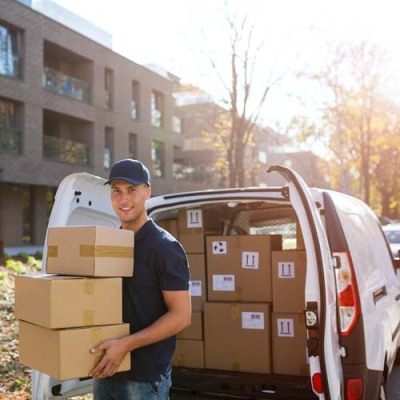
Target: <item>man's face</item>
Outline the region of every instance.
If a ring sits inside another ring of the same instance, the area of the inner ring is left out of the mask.
[[[140,228],[143,223],[147,220],[147,216],[145,206],[146,200],[150,197],[151,189],[145,184],[135,185],[123,180],[116,180],[111,182],[111,198],[112,206],[115,212],[120,219],[123,229],[129,229]]]

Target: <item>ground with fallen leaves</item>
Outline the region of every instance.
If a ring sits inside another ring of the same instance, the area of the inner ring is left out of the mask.
[[[17,259],[8,259],[4,264],[6,265],[0,265],[0,367],[0,400],[11,399],[26,400],[31,399],[31,370],[18,362],[18,322],[15,318],[14,313],[14,306],[15,302],[14,293],[14,287],[15,275],[40,270],[41,266],[41,262],[33,257],[26,257],[24,262]],[[80,397],[74,397],[75,400],[86,400],[93,399],[92,395]]]

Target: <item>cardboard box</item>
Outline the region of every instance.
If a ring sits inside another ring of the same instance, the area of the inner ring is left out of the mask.
[[[90,278],[43,274],[44,273],[33,273],[25,275],[17,275],[15,279],[15,312],[16,318],[48,328],[58,328],[79,327],[95,325],[105,325],[122,323],[122,278]]]
[[[178,213],[178,222],[179,240],[187,253],[205,253],[205,246],[204,239],[205,235],[214,234],[220,234],[221,226],[220,227],[221,219],[220,212],[207,209],[204,210],[199,208],[200,209],[181,209]]]
[[[243,236],[209,236],[206,238],[207,254],[207,277],[208,301],[237,301],[260,302],[272,302],[272,294],[271,251],[282,249],[282,239],[281,235],[247,235]]]
[[[199,340],[203,340],[203,313],[200,311],[193,311],[191,317],[191,325],[183,331],[178,334],[176,338],[182,339]]]
[[[49,227],[47,237],[47,256],[46,271],[50,273],[66,275],[91,276],[132,276],[133,272],[134,235],[132,231],[107,227],[95,226],[74,226],[70,227]]]
[[[272,356],[273,374],[280,374],[304,376],[309,376],[309,370],[307,354],[307,337],[305,323],[305,318],[303,313],[278,313],[272,312]]]
[[[303,250],[289,250],[285,251],[272,251],[272,286],[273,298],[272,300],[274,312],[281,312],[300,313],[304,311],[305,307],[305,290],[306,268],[306,252]]]
[[[271,305],[267,303],[214,303],[206,302],[204,310],[204,335],[205,357],[205,368],[258,373],[271,373],[271,334],[270,317]]]
[[[192,306],[192,310],[198,310],[202,311],[206,300],[206,277],[205,254],[200,254],[189,253],[187,255],[189,264],[190,274],[190,290]]]
[[[177,339],[175,352],[172,358],[172,366],[178,367],[193,368],[204,368],[204,342],[199,340],[195,340]]]
[[[22,321],[19,321],[19,361],[23,364],[31,368],[36,369],[53,377],[59,380],[63,380],[87,377],[89,373],[97,364],[101,358],[102,354],[91,354],[90,349],[97,344],[107,339],[123,337],[129,334],[129,324],[111,325],[96,327],[61,329],[56,330],[42,327]],[[130,355],[128,353],[117,371],[124,371],[130,369]]]
[[[178,225],[178,221],[175,219],[167,219],[169,220],[156,221],[157,225],[161,227],[170,233],[171,233],[177,240],[179,236]]]

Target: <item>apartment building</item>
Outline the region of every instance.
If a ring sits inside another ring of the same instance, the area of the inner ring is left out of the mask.
[[[173,167],[175,155],[183,147],[183,138],[179,132],[179,122],[174,115],[173,80],[123,57],[104,45],[32,9],[27,1],[0,0],[0,239],[4,246],[19,246],[23,244],[41,245],[44,241],[47,223],[55,191],[63,178],[71,173],[84,172],[107,178],[111,164],[116,160],[129,157],[140,159],[152,169],[153,183],[153,195],[187,189],[187,184],[173,177]]]

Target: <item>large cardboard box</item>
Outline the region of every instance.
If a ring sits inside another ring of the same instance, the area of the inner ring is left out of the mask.
[[[193,311],[191,317],[191,325],[187,328],[178,334],[177,336],[179,339],[202,340],[203,340],[203,313],[200,311]]]
[[[219,212],[208,209],[203,210],[199,208],[197,209],[183,209],[178,211],[178,222],[179,240],[187,253],[204,253],[205,249],[204,236],[210,234],[220,234],[221,225],[220,227],[221,217]]]
[[[281,312],[300,313],[304,311],[305,307],[305,289],[306,267],[306,252],[303,250],[288,250],[284,251],[272,251],[272,286],[273,298],[272,300],[274,312]]]
[[[205,368],[258,373],[271,373],[271,337],[270,314],[271,308],[269,303],[214,303],[206,302],[204,312],[204,335],[205,357]]]
[[[282,249],[282,239],[281,235],[247,235],[243,236],[209,236],[206,238],[207,254],[207,277],[208,301],[237,301],[260,302],[272,302],[272,294],[271,251]]]
[[[50,273],[66,275],[91,276],[132,276],[133,272],[133,264],[134,236],[133,231],[99,226],[74,226],[70,227],[49,227],[47,238],[47,256],[46,271]]]
[[[115,277],[109,278],[92,278],[52,275],[40,273],[33,273],[24,275],[17,275],[15,281],[15,312],[16,318],[48,328],[58,328],[79,327],[95,325],[105,325],[122,323],[122,278]]]
[[[187,254],[190,271],[190,290],[192,306],[192,310],[198,310],[202,311],[204,304],[206,300],[206,279],[205,254],[199,254],[190,253]]]
[[[176,349],[171,361],[173,366],[179,367],[192,368],[204,368],[204,342],[199,340],[195,340],[177,339],[176,345]]]
[[[53,377],[59,380],[63,380],[87,377],[89,373],[97,364],[101,358],[102,354],[91,354],[90,349],[101,342],[108,339],[117,338],[129,335],[129,324],[123,324],[94,327],[59,329],[49,329],[23,321],[19,321],[19,361],[23,364],[31,368],[36,369]],[[117,371],[124,371],[130,369],[130,357],[128,353]]]
[[[309,369],[307,355],[307,338],[304,313],[278,313],[272,312],[272,356],[273,374],[279,374],[305,376],[309,376]]]

